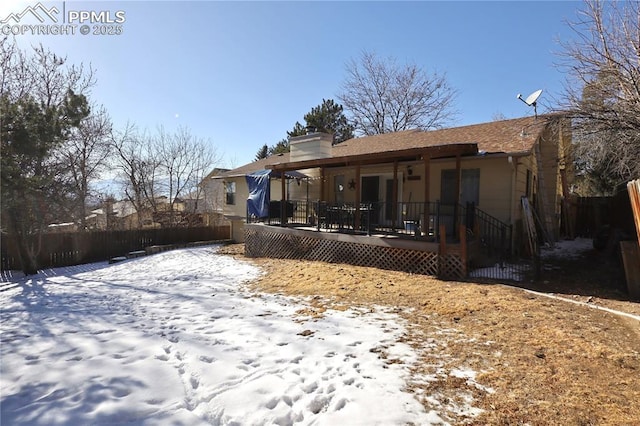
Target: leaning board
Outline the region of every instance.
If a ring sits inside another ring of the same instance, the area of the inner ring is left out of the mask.
[[[534,220],[532,212],[530,207],[528,198],[525,196],[521,196],[521,201],[523,209],[523,215],[526,229],[528,237],[528,241],[530,250],[532,256],[535,256],[537,252],[537,234]]]

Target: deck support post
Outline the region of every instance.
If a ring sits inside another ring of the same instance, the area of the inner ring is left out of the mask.
[[[461,188],[461,157],[458,153],[456,156],[456,191],[455,195],[454,216],[454,224],[453,235],[455,236],[458,229],[460,223],[459,218],[459,211]]]
[[[356,185],[356,192],[355,197],[356,201],[355,206],[354,230],[359,230],[361,221],[360,214],[361,192],[360,164],[358,163],[356,166],[356,179],[355,177]]]
[[[430,218],[431,214],[430,207],[430,165],[431,159],[430,155],[427,151],[423,156],[424,166],[424,173],[425,177],[424,182],[424,210],[423,221],[420,225],[425,235],[428,235],[429,230]],[[434,234],[437,232],[434,228]]]
[[[462,264],[462,276],[466,278],[468,273],[467,250],[467,244],[466,227],[463,223],[460,226],[460,232],[459,236],[460,242],[460,256]]]
[[[281,195],[280,218],[280,226],[284,226],[286,222],[286,181],[285,172],[284,169],[281,173]]]
[[[397,159],[394,163],[393,176],[392,201],[392,205],[391,214],[393,226],[397,226],[401,225],[398,220],[398,178],[398,162]]]

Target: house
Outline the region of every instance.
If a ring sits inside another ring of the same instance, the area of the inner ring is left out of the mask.
[[[218,176],[229,171],[229,169],[221,168],[214,168],[201,182],[198,187],[198,190],[186,197],[186,211],[193,212],[203,215],[205,219],[205,224],[209,225],[216,224],[220,224],[225,221],[224,215],[225,195],[225,190],[224,183],[221,179],[217,179]]]
[[[384,232],[395,236],[434,241],[459,238],[460,225],[465,225],[470,234],[489,231],[477,229],[481,217],[483,226],[493,223],[508,229],[508,246],[512,252],[526,251],[528,220],[533,217],[543,238],[553,241],[559,237],[563,197],[571,177],[571,134],[569,121],[563,115],[544,115],[491,122],[431,131],[412,130],[351,139],[333,146],[331,135],[314,133],[290,139],[290,153],[280,154],[248,164],[220,175],[225,187],[225,217],[231,220],[233,239],[244,241],[248,224],[258,219],[272,224],[273,214],[255,217],[248,213],[249,188],[246,178],[269,170],[268,189],[271,208],[276,200],[294,207],[279,209],[279,225],[317,226],[317,230],[358,231],[366,229],[367,234]],[[336,215],[330,212],[341,206],[349,206]],[[295,170],[297,177],[287,176]]]
[[[107,203],[106,208],[108,220],[108,225],[106,229],[115,230],[146,229],[162,228],[162,218],[169,215],[170,206],[168,197],[164,196],[159,196],[154,199],[155,207],[148,205],[138,211],[132,201],[128,200],[124,200]],[[179,212],[185,209],[181,200],[176,200],[173,207],[175,212]]]
[[[108,207],[107,210],[109,218],[108,225],[110,226],[106,229],[124,230],[144,228],[152,228],[157,226],[153,223],[151,211],[147,209],[139,213],[136,209],[135,205],[129,200],[122,200],[111,203]]]

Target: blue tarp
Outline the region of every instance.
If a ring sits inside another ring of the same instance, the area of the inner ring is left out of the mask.
[[[247,211],[249,216],[260,218],[264,218],[269,216],[270,188],[269,182],[271,170],[260,170],[246,176],[249,193],[247,201]]]
[[[265,169],[254,172],[250,174],[246,175],[246,179],[249,191],[249,195],[247,201],[247,212],[249,216],[260,218],[264,218],[269,217],[270,191],[270,175],[279,179],[283,173]],[[302,179],[309,177],[297,171],[288,171],[284,173],[286,179]]]

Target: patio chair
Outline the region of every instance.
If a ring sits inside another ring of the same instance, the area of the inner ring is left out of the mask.
[[[327,215],[328,215],[327,203],[325,202],[318,202],[316,209],[317,223],[318,231],[323,225],[325,229],[328,229],[329,224],[328,223],[328,219]]]

